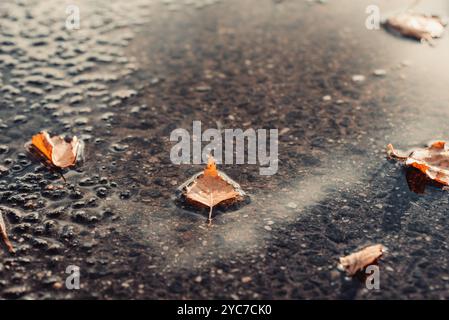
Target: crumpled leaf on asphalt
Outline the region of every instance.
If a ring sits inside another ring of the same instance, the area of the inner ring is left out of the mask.
[[[31,143],[27,144],[27,148],[31,151],[36,151],[47,161],[54,166],[61,169],[70,167],[76,164],[77,160],[82,156],[83,148],[83,143],[75,136],[71,138],[60,136],[55,136],[51,137],[45,130],[32,137]]]
[[[385,23],[386,28],[403,36],[413,38],[422,41],[430,41],[435,38],[439,38],[443,35],[446,24],[440,17],[408,12],[403,12],[388,18]]]
[[[8,235],[6,231],[6,227],[1,210],[0,212],[0,233],[2,238],[10,253],[14,253],[15,251],[9,239]]]
[[[353,276],[359,271],[376,262],[382,255],[387,249],[381,244],[377,244],[366,247],[361,250],[344,257],[340,257],[339,262],[340,262],[339,267],[347,272],[348,275]]]
[[[387,153],[389,157],[403,162],[407,166],[413,168],[425,175],[430,181],[434,182],[438,185],[449,186],[449,150],[444,141],[438,141],[433,143],[428,148],[417,148],[405,153],[395,150],[391,143],[387,147]],[[425,182],[424,180],[418,180],[419,176],[415,174],[412,176],[409,170],[407,179],[412,190],[421,194],[424,190]],[[416,188],[423,189],[421,190],[413,190],[414,184]],[[415,181],[412,179],[416,178]]]
[[[231,204],[242,200],[246,196],[245,192],[241,189],[240,185],[234,181],[224,173],[216,169],[215,159],[211,155],[208,160],[208,163],[204,171],[197,173],[180,186],[178,189],[187,201],[196,205],[209,207],[209,223],[211,223],[213,207],[219,204]]]

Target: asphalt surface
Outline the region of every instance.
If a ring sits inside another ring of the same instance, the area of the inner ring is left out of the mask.
[[[389,142],[402,149],[425,145],[429,140],[448,139],[449,91],[449,41],[447,35],[431,46],[365,27],[367,5],[378,4],[383,16],[404,10],[412,1],[270,1],[266,0],[224,1],[73,1],[81,8],[80,30],[66,29],[66,6],[57,1],[1,1],[0,18],[0,209],[17,254],[11,256],[3,245],[0,252],[0,294],[1,298],[40,299],[82,298],[93,299],[337,299],[449,299],[448,239],[448,192],[430,186],[422,196],[409,191],[402,166],[385,158],[385,147]],[[191,164],[175,165],[170,160],[170,133],[178,127],[191,131],[193,120],[201,120],[204,128],[279,128],[279,170],[275,176],[260,176],[259,165],[220,165],[251,196],[251,202],[233,210],[217,210],[212,227],[206,225],[206,214],[176,205],[175,188],[203,167]],[[86,143],[86,162],[65,173],[67,184],[56,174],[28,156],[23,146],[36,132],[46,129],[56,134],[65,133],[80,136]],[[349,278],[337,269],[338,258],[358,248],[380,242],[389,249],[379,262],[380,290],[368,290],[359,278]],[[67,266],[80,267],[80,290],[68,290],[65,285]],[[436,0],[417,6],[415,10],[448,15],[448,3]],[[385,70],[385,76],[374,75],[377,69]]]

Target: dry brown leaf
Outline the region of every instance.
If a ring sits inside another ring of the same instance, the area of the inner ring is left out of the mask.
[[[443,34],[446,24],[442,19],[437,16],[432,16],[421,14],[408,12],[404,12],[388,18],[385,24],[387,28],[404,36],[414,38],[421,41],[423,40],[430,41],[434,38],[440,38]]]
[[[15,251],[9,239],[8,235],[6,231],[6,227],[1,210],[0,212],[0,233],[2,238],[10,253],[14,253]]]
[[[73,166],[76,162],[82,151],[82,142],[75,136],[70,140],[60,136],[51,137],[46,131],[43,131],[33,136],[29,146],[39,151],[40,154],[52,165],[61,169]]]
[[[380,244],[375,244],[377,245],[372,245],[365,248],[361,250],[344,257],[340,257],[339,261],[340,263],[340,267],[346,271],[348,275],[353,276],[359,271],[372,264],[379,259],[386,250],[384,246]]]
[[[417,148],[405,153],[395,150],[390,143],[387,147],[387,153],[390,158],[396,159],[402,162],[407,166],[417,169],[431,180],[441,185],[448,186],[449,184],[449,151],[444,141],[438,141],[431,144],[426,148]]]
[[[211,222],[213,207],[219,204],[226,203],[231,203],[242,200],[246,195],[239,185],[225,174],[217,169],[214,158],[210,156],[206,168],[201,172],[193,176],[178,188],[182,193],[186,200],[192,203],[202,205],[209,208],[209,222]]]

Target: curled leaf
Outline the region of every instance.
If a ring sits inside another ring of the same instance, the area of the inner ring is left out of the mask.
[[[406,37],[414,38],[421,41],[423,40],[430,41],[434,38],[440,38],[443,34],[446,24],[440,17],[408,12],[403,12],[401,13],[390,17],[386,20],[385,25],[389,30],[396,32]]]
[[[209,207],[209,222],[211,221],[212,215],[212,208],[219,204],[231,204],[242,200],[246,195],[245,193],[238,184],[221,171],[217,170],[214,158],[210,156],[206,167],[203,171],[196,174],[189,179],[178,188],[182,196],[189,202],[196,205]]]
[[[82,155],[83,145],[81,141],[75,136],[71,139],[61,136],[57,136],[51,137],[45,130],[32,137],[31,143],[27,144],[27,148],[31,151],[36,151],[47,161],[54,166],[61,169],[70,167],[76,164],[78,158]]]
[[[340,257],[339,261],[340,263],[339,267],[346,271],[348,275],[353,276],[359,271],[376,262],[382,255],[386,250],[384,246],[380,244],[375,244],[377,245],[372,245],[365,248],[361,250],[344,257]]]
[[[432,181],[440,185],[447,186],[449,185],[449,151],[444,141],[436,141],[426,148],[417,148],[407,153],[405,153],[395,150],[391,143],[387,147],[387,155],[392,158],[402,162],[407,166],[416,169]]]
[[[15,251],[9,239],[8,235],[6,231],[6,227],[1,210],[0,212],[0,233],[2,238],[10,253],[14,253]]]

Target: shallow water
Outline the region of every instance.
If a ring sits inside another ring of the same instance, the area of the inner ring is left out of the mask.
[[[360,299],[395,298],[449,298],[447,193],[430,187],[424,196],[409,192],[401,166],[385,160],[384,148],[388,142],[403,150],[436,139],[447,139],[449,44],[447,36],[432,47],[396,37],[382,30],[370,31],[365,28],[365,7],[373,1],[329,1],[326,5],[310,1],[95,1],[80,1],[81,29],[70,31],[64,27],[66,5],[48,1],[7,2],[0,8],[0,73],[0,164],[9,170],[0,177],[0,206],[18,254],[11,256],[3,249],[0,265],[0,293],[5,298],[334,298]],[[232,212],[218,212],[210,229],[205,223],[205,215],[177,207],[173,201],[176,187],[203,167],[199,165],[173,165],[170,160],[170,132],[177,127],[191,130],[193,120],[201,120],[204,128],[277,128],[282,132],[279,143],[279,172],[273,176],[260,176],[258,165],[224,165],[219,167],[238,182],[251,197],[252,202]],[[65,174],[68,185],[37,162],[29,160],[22,145],[39,130],[80,135],[86,142],[86,163]],[[335,268],[339,257],[365,245],[380,242],[390,249],[380,263],[381,290],[368,290],[356,279],[348,279]],[[81,271],[81,290],[65,290],[66,266],[77,265]],[[376,1],[385,14],[399,11],[410,3],[406,1]],[[434,1],[418,8],[449,15],[446,1]],[[386,69],[384,78],[372,75],[375,69]],[[364,74],[365,82],[353,82],[352,77]]]

